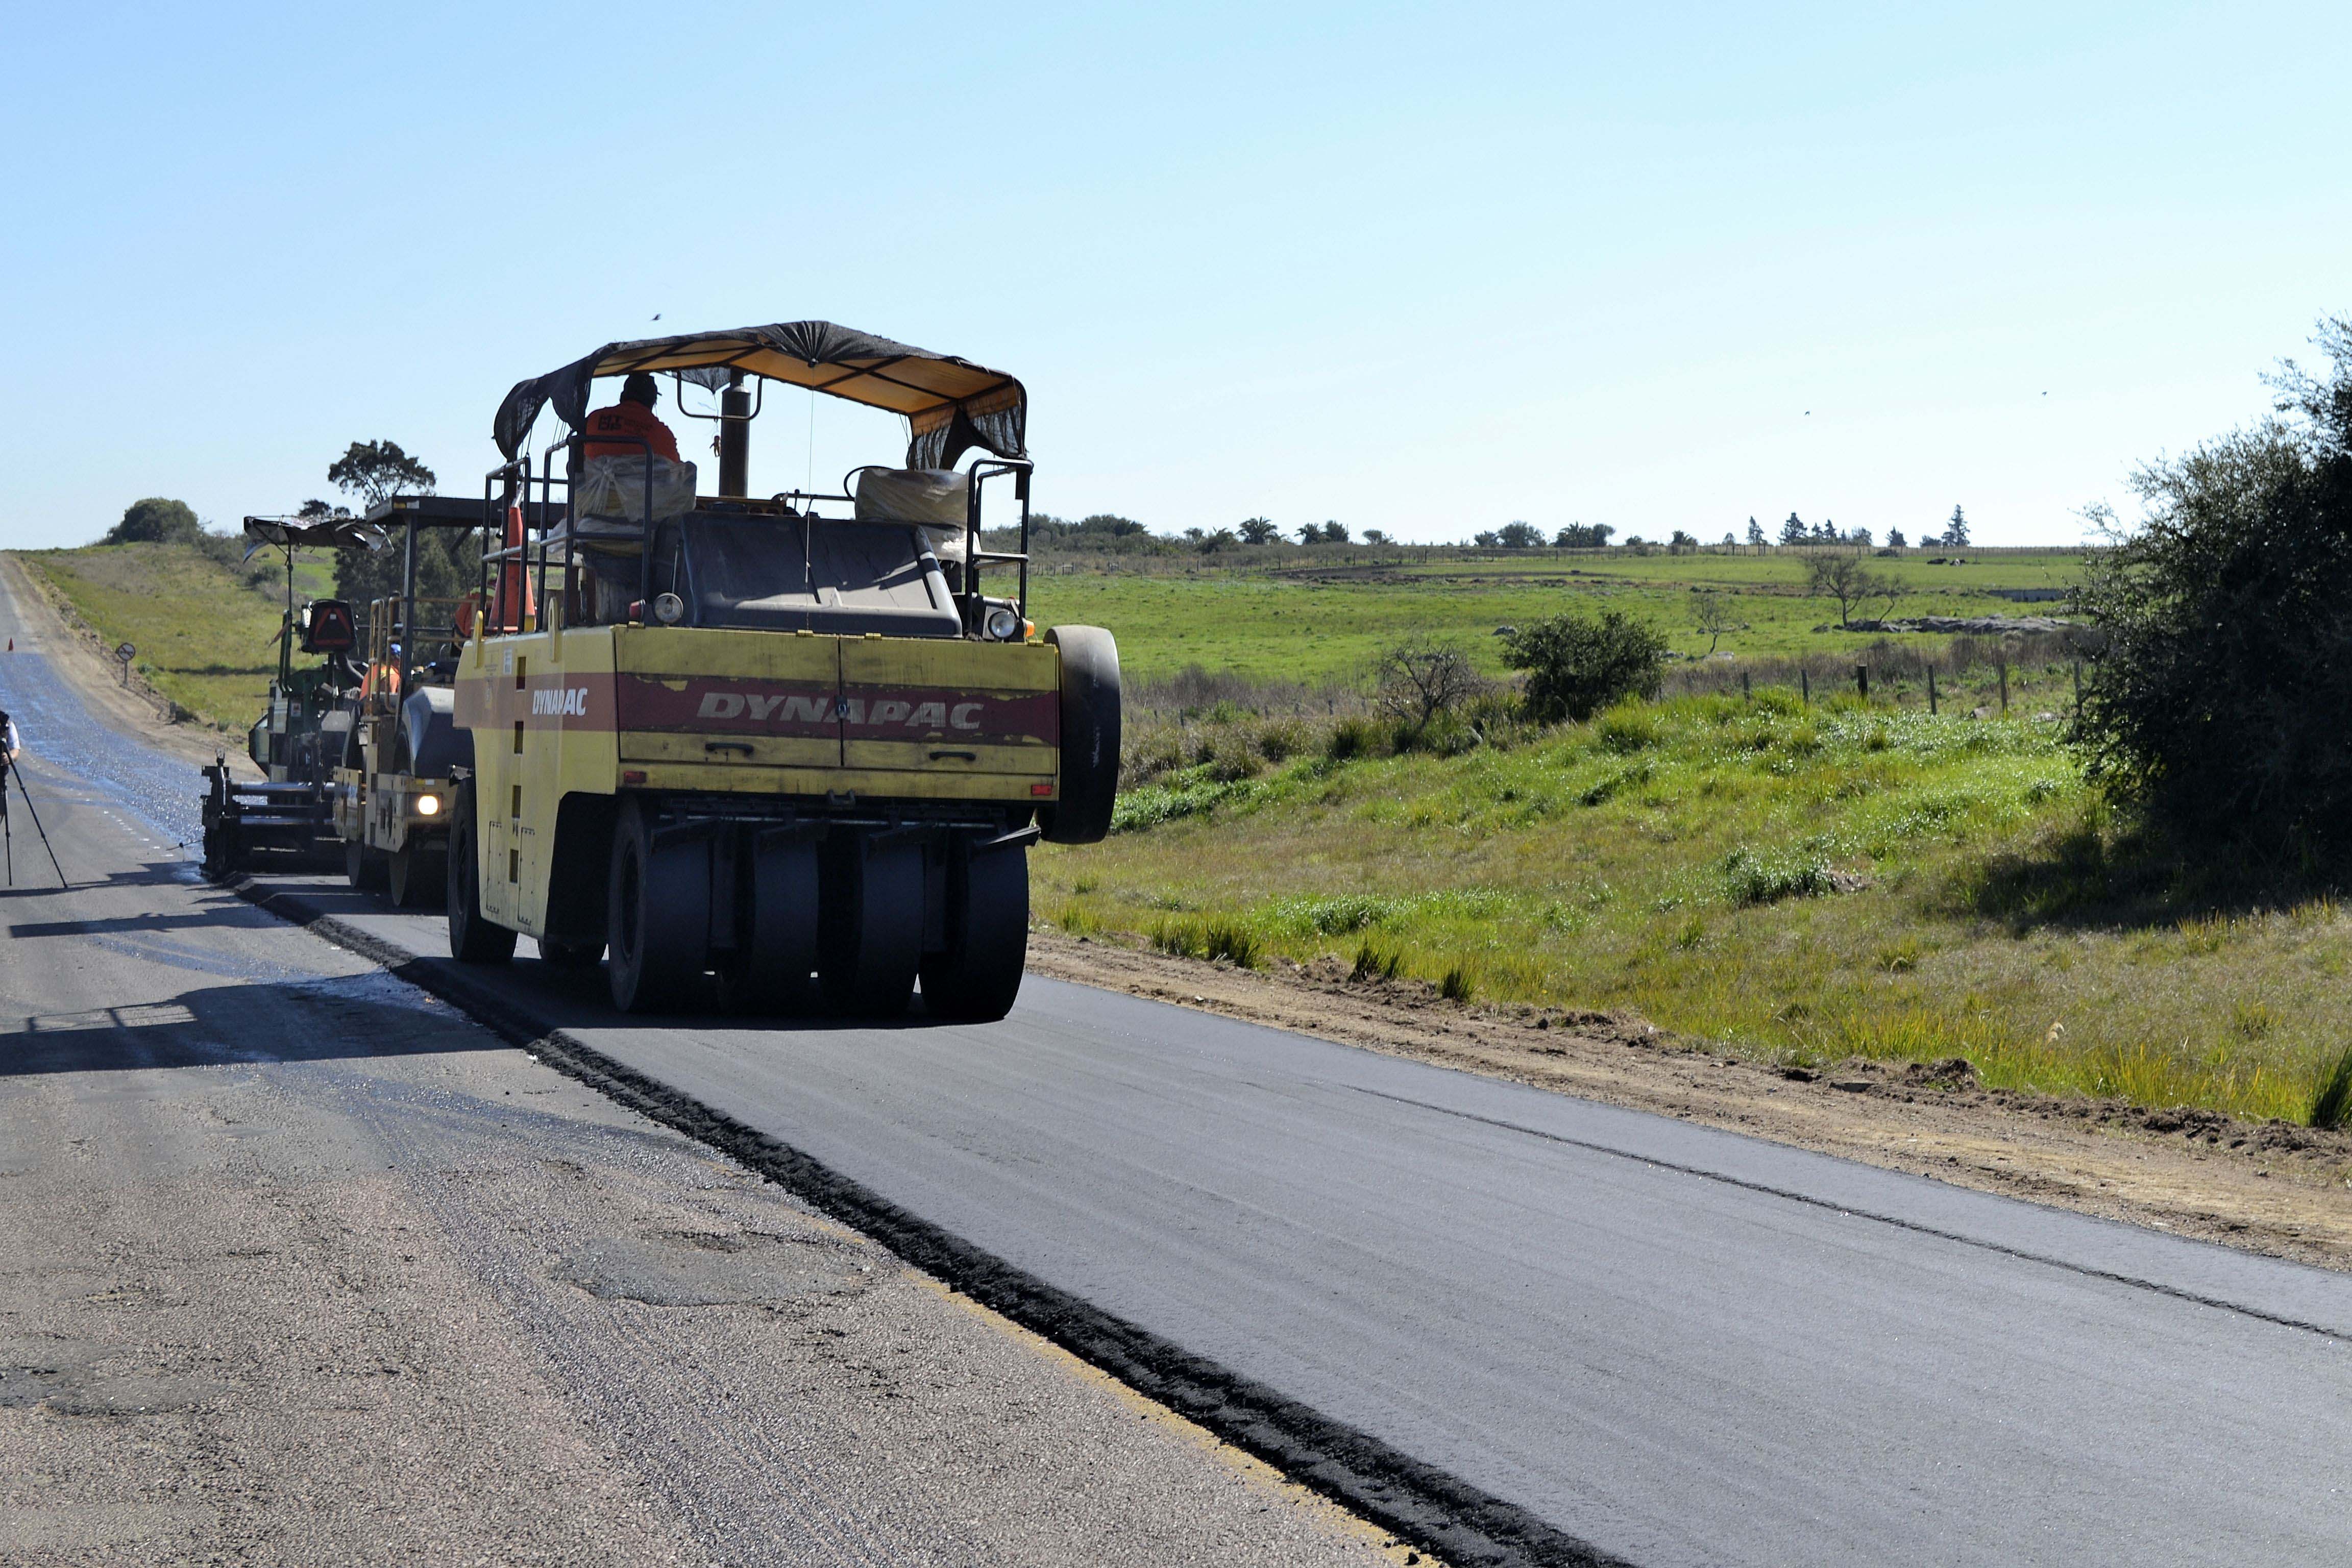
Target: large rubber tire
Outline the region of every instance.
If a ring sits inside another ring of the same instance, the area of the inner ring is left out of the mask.
[[[449,874],[444,879],[451,953],[458,962],[484,964],[506,963],[512,958],[518,933],[488,921],[480,911],[477,835],[473,784],[467,780],[457,793],[451,826]]]
[[[393,902],[400,908],[420,908],[446,898],[446,850],[437,846],[420,846],[415,838],[386,857],[385,886]]]
[[[373,892],[383,889],[387,881],[387,868],[384,856],[368,848],[362,840],[345,840],[343,848],[345,876],[352,889],[363,892]]]
[[[1007,1016],[1015,1000],[1024,973],[1029,904],[1025,847],[1016,845],[972,855],[969,839],[952,845],[947,868],[946,950],[925,956],[919,971],[925,1008],[932,1016],[961,1021],[994,1021]]]
[[[708,963],[710,886],[708,839],[698,837],[656,846],[648,816],[634,798],[622,806],[615,827],[608,887],[608,980],[614,1005],[625,1012],[640,1013],[677,1009],[685,1005]]]
[[[541,960],[551,967],[577,971],[592,969],[603,961],[605,945],[602,939],[573,938],[541,935],[536,939]]]
[[[822,998],[812,976],[819,963],[820,876],[818,849],[812,842],[771,840],[751,848],[746,873],[739,878],[738,949],[719,970],[722,993],[729,1011],[753,1014],[814,1012]]]
[[[881,1017],[905,1011],[920,966],[924,918],[924,875],[920,847],[906,841],[878,846],[865,833],[836,832],[826,843],[820,859],[821,928],[817,967],[824,1003],[838,1013]]]
[[[1059,800],[1039,808],[1038,820],[1044,838],[1055,843],[1081,844],[1098,842],[1108,834],[1116,801],[1121,750],[1121,679],[1115,638],[1104,628],[1075,626],[1050,628],[1045,638],[1061,649]]]

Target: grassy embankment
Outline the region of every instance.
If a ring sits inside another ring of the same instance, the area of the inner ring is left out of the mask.
[[[278,574],[257,584],[247,572],[231,568],[190,546],[139,544],[17,552],[18,559],[54,586],[110,647],[126,640],[137,647],[136,668],[154,689],[204,722],[241,733],[262,710],[277,667],[275,643],[285,602],[281,556],[256,556],[256,567],[278,562]],[[322,558],[299,562],[297,577],[298,599],[331,592],[331,563]]]

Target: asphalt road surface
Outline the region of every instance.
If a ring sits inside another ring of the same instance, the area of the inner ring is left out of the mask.
[[[1029,1277],[1513,1506],[1572,1543],[1637,1563],[2344,1563],[2352,1552],[2352,1502],[2341,1458],[2352,1437],[2352,1279],[1658,1119],[1085,988],[1033,980],[1011,1019],[988,1026],[741,1028],[714,1018],[627,1022],[600,1005],[601,984],[520,960],[489,982],[511,1006],[632,1071],[762,1133]],[[438,920],[404,916],[317,883],[299,897],[394,950],[445,953]]]

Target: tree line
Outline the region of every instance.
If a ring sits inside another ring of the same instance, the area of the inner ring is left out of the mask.
[[[1287,531],[1265,516],[1253,516],[1229,527],[1190,526],[1172,535],[1157,533],[1145,523],[1118,513],[1097,513],[1075,521],[1040,512],[1031,516],[1031,542],[1046,548],[1117,554],[1168,555],[1193,552],[1211,554],[1243,547],[1347,545],[1391,546],[1404,543],[1380,528],[1366,529],[1359,535],[1337,520],[1301,523]],[[1497,528],[1475,531],[1470,539],[1435,547],[1514,550],[1606,548],[1620,532],[1612,524],[1573,522],[1547,531],[1523,520],[1515,520]],[[1830,521],[1809,525],[1792,511],[1771,538],[1753,516],[1748,520],[1744,542],[1749,547],[1844,545],[1865,551],[1875,546],[1875,536],[1868,527],[1842,531]],[[1709,547],[1689,530],[1676,529],[1664,540],[1652,541],[1640,534],[1626,535],[1622,545],[1637,552],[1692,553]],[[1957,504],[1942,531],[1922,535],[1917,547],[1965,549],[1971,543],[1964,509]],[[1897,551],[1913,547],[1902,529],[1890,529],[1884,547]],[[1718,544],[1736,547],[1744,542],[1737,532],[1726,530]],[[991,530],[992,542],[1009,543],[1011,530]]]

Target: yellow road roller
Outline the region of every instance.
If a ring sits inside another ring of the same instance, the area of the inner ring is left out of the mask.
[[[1024,970],[1030,843],[1092,843],[1108,832],[1119,765],[1120,681],[1116,643],[1104,628],[1060,626],[1038,636],[1027,615],[1030,465],[1023,384],[1002,372],[825,322],[798,321],[611,344],[509,391],[493,426],[504,462],[486,477],[479,603],[457,663],[453,714],[472,742],[451,798],[447,918],[452,953],[468,963],[505,963],[526,933],[546,963],[588,971],[602,963],[621,1010],[899,1015],[913,1000],[933,1018],[993,1020],[1012,1007]],[[751,426],[773,382],[902,415],[909,441],[902,463],[854,469],[837,491],[746,495]],[[667,377],[677,407],[701,400],[716,427],[717,494],[643,412],[647,377]],[[614,377],[639,401],[597,413],[598,384]]]

